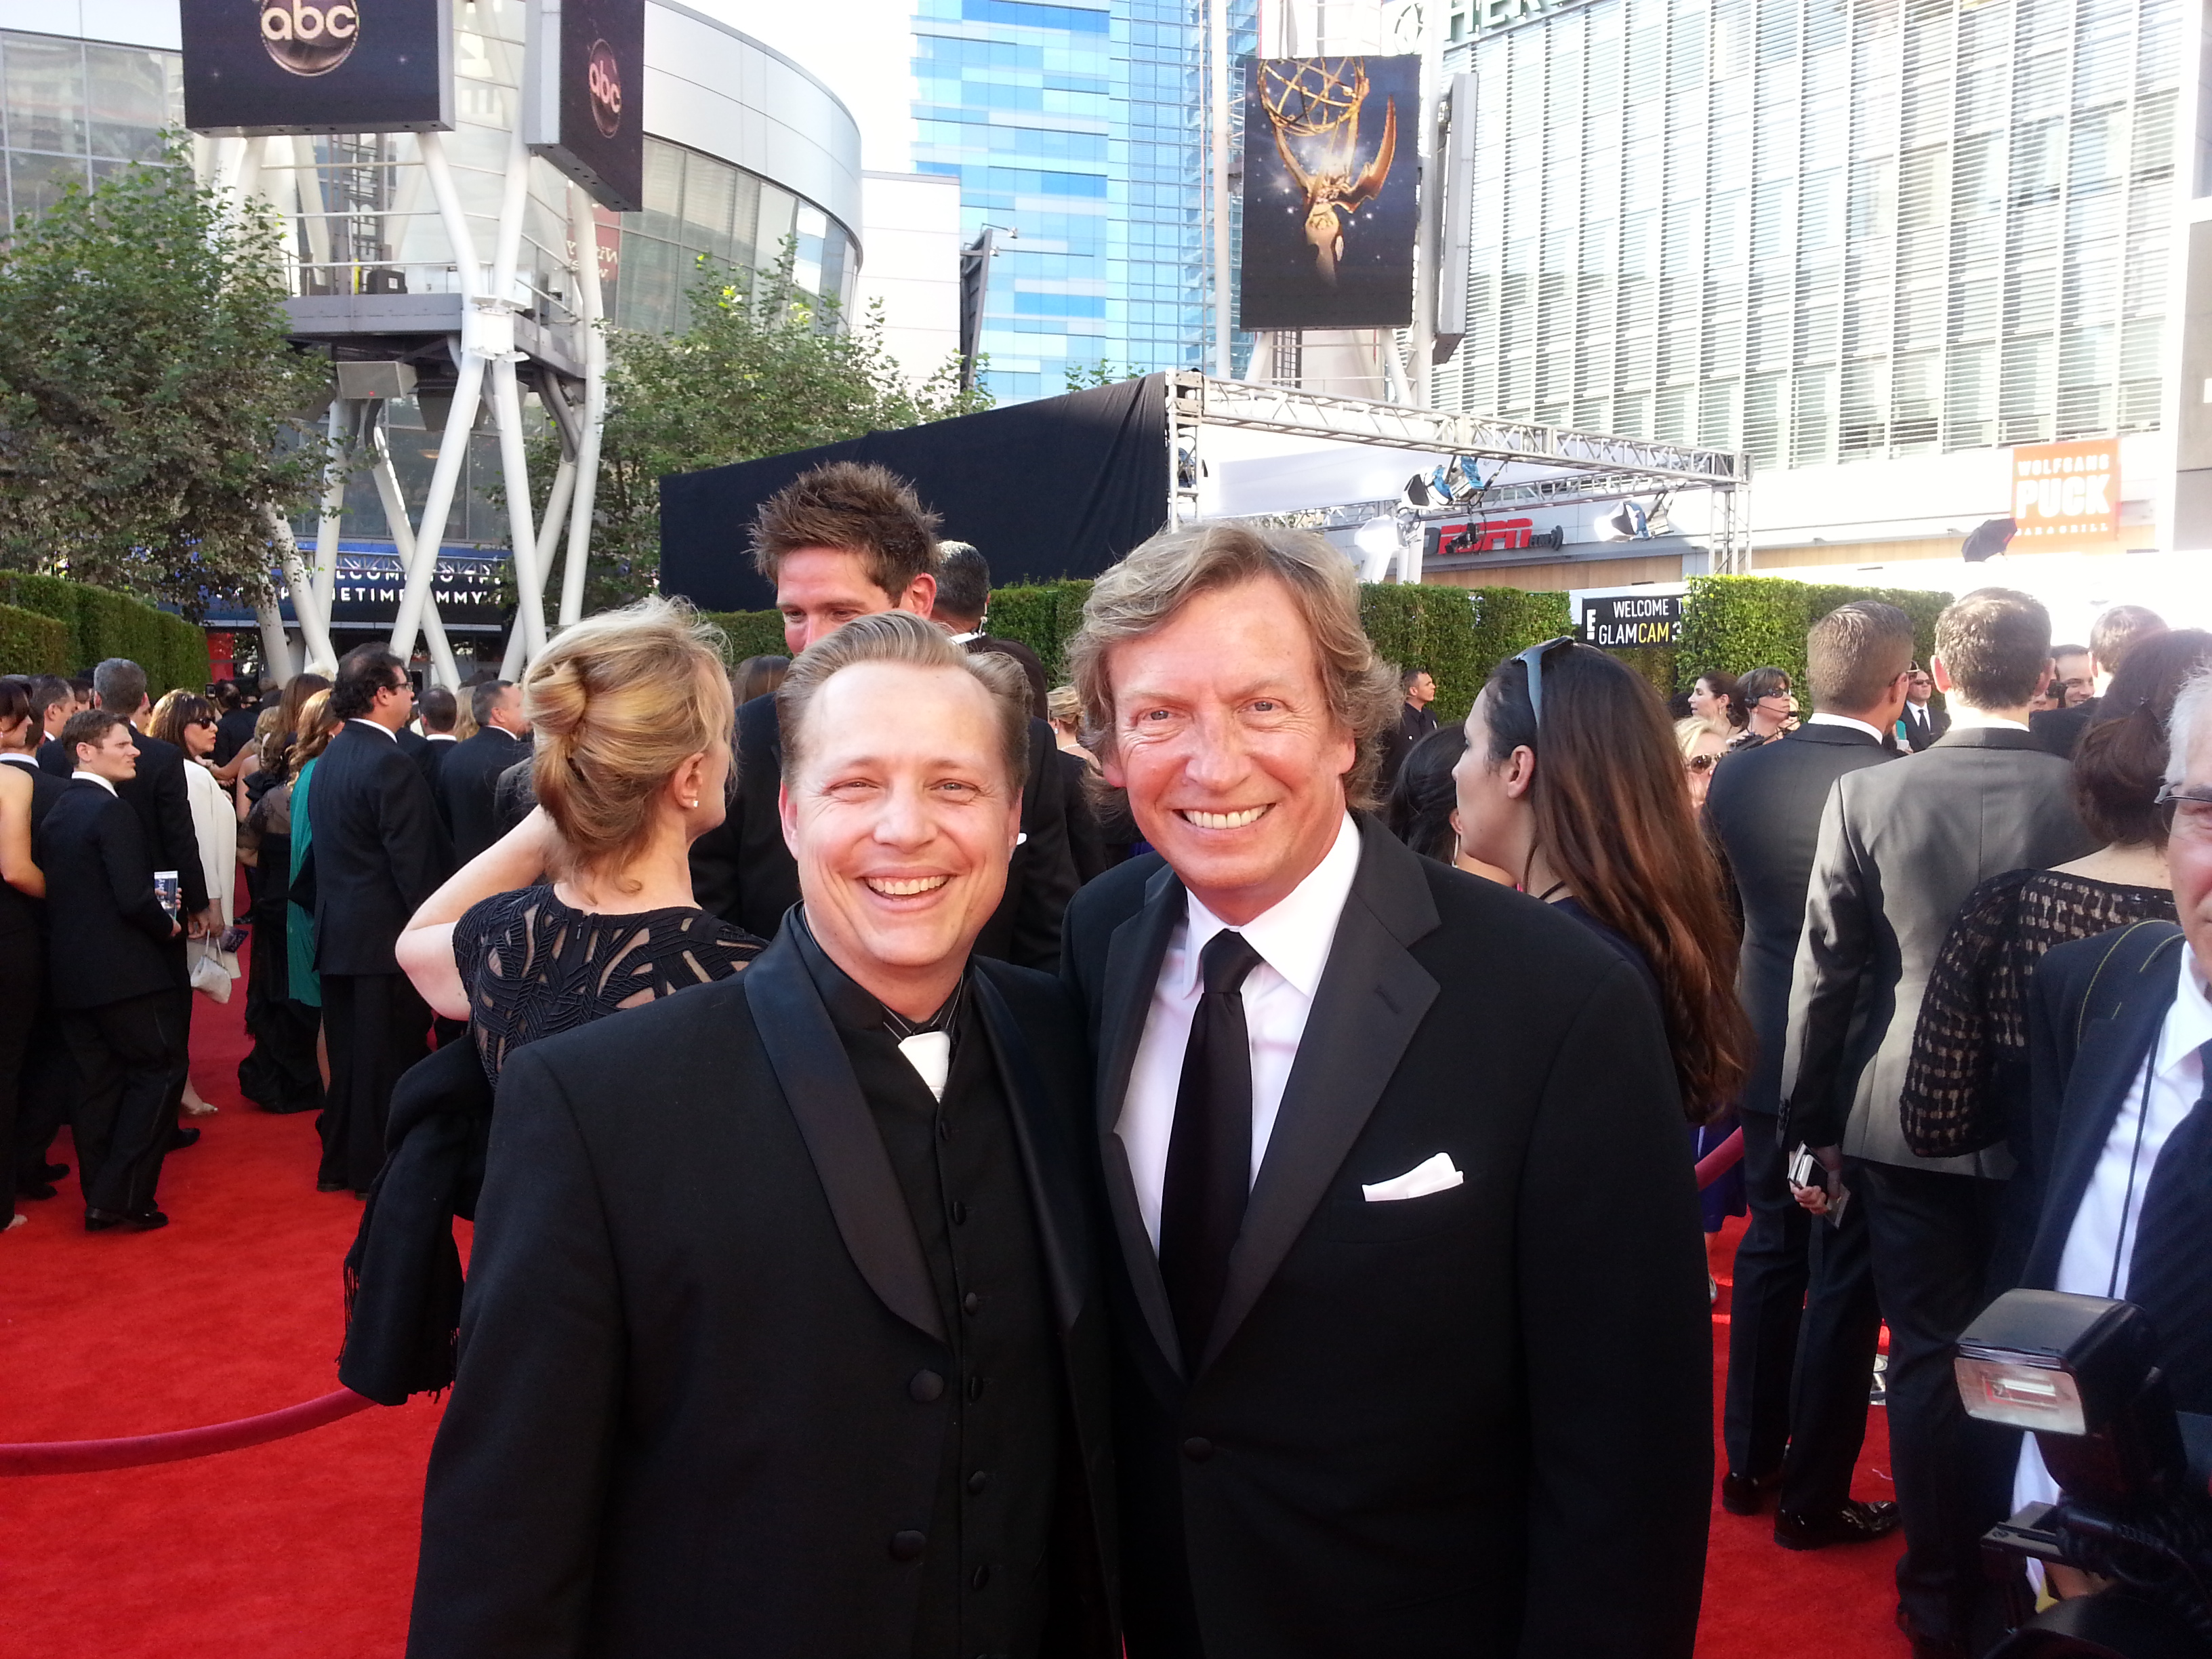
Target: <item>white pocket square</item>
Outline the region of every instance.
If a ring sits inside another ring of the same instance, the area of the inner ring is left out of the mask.
[[[1399,1176],[1379,1182],[1362,1185],[1363,1197],[1369,1202],[1386,1202],[1416,1199],[1462,1186],[1465,1177],[1446,1153],[1439,1152]]]

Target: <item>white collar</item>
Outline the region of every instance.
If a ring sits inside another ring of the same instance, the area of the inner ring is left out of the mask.
[[[1858,730],[1879,740],[1883,739],[1884,734],[1881,729],[1867,722],[1851,717],[1820,711],[1808,716],[1806,723],[1809,725],[1826,725]]]
[[[1360,846],[1359,830],[1347,812],[1328,854],[1288,896],[1238,929],[1268,966],[1310,1000],[1315,995],[1332,945],[1336,927],[1358,871]],[[1195,985],[1200,969],[1200,954],[1213,935],[1229,927],[1193,894],[1188,897],[1187,946],[1183,959],[1189,985]]]
[[[453,733],[433,732],[426,734],[426,740],[431,742],[447,742],[451,743],[459,741]]]
[[[347,725],[363,726],[378,732],[396,744],[398,738],[396,732],[384,726],[380,723],[361,717],[353,717],[347,721]]]
[[[986,630],[981,625],[968,631],[950,635],[950,642],[957,645],[964,645],[984,635]]]
[[[2177,993],[2161,1030],[2156,1068],[2160,1075],[2170,1074],[2208,1042],[2212,1042],[2212,1000],[2193,951],[2185,941],[2179,973]]]
[[[1950,725],[1953,732],[1976,728],[2011,729],[2025,732],[2032,730],[2027,723],[1990,714],[1969,706],[1959,705],[1952,708]]]
[[[86,781],[98,785],[112,795],[119,796],[114,783],[98,774],[80,769],[73,773],[71,781]]]
[[[0,752],[0,762],[11,762],[32,769],[39,769],[39,763],[34,755],[16,751]]]

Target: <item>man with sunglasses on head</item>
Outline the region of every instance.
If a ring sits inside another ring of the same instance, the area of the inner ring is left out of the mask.
[[[1832,1225],[1818,1226],[1792,1194],[1778,1118],[1793,970],[1823,811],[1838,779],[1896,757],[1884,738],[1906,699],[1914,636],[1911,618],[1888,604],[1863,600],[1838,607],[1815,623],[1807,637],[1808,682],[1815,711],[1806,724],[1781,739],[1730,757],[1717,770],[1705,804],[1705,824],[1723,855],[1745,921],[1738,989],[1756,1036],[1756,1058],[1741,1100],[1747,1194],[1752,1217],[1735,1255],[1723,1437],[1729,1458],[1720,1496],[1729,1512],[1749,1516],[1777,1499],[1776,1542],[1797,1550],[1875,1539],[1895,1528],[1895,1504],[1851,1501],[1850,1477],[1863,1440],[1879,1322],[1861,1209],[1844,1206]]]
[[[1711,1479],[1710,1329],[1698,1224],[1673,1060],[1644,976],[1589,927],[1533,899],[1421,857],[1352,810],[1368,805],[1381,743],[1403,698],[1361,630],[1353,568],[1317,536],[1217,523],[1158,536],[1097,580],[1069,657],[1103,763],[1152,849],[1091,882],[1069,909],[1066,976],[1088,1011],[1098,1091],[1090,1152],[1111,1223],[1103,1243],[1120,1359],[1115,1396],[1126,1642],[1129,1659],[1688,1659],[1697,1628]],[[1541,647],[1530,653],[1529,697],[1542,721]]]
[[[1989,1442],[1964,1414],[1951,1372],[1956,1336],[1980,1308],[1996,1244],[1999,1202],[2013,1163],[2002,1146],[1957,1158],[1917,1158],[1905,1139],[1899,1103],[1925,988],[1940,948],[1961,904],[1980,883],[2012,869],[2051,867],[2096,848],[2072,805],[2069,769],[2029,732],[2027,708],[2050,674],[2051,623],[2044,605],[2023,592],[1987,587],[1964,595],[1938,617],[1931,671],[1950,705],[1951,729],[1926,751],[1840,778],[1826,805],[1794,970],[1783,1088],[1784,1144],[1805,1146],[1865,1210],[1875,1285],[1891,1337],[1885,1399],[1906,1550],[1899,1565],[1899,1620],[1918,1659],[1962,1659],[1978,1650],[1976,1620],[1984,1598],[1978,1537],[2003,1511],[1982,1467]]]

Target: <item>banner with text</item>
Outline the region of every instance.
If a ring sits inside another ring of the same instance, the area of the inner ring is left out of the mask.
[[[1585,595],[1582,601],[1582,638],[1585,643],[1603,648],[1627,648],[1680,645],[1682,636],[1684,595],[1680,592],[1662,593],[1634,591]]]
[[[2064,538],[2076,541],[2110,540],[2118,533],[2120,483],[2118,440],[2106,439],[2015,447],[2012,452],[2012,514],[2015,542]]]

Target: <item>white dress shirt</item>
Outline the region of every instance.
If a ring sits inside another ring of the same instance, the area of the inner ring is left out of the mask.
[[[2033,729],[2027,722],[1990,714],[1971,707],[1959,705],[1953,708],[1951,711],[1950,730],[1957,731],[1981,728],[2008,729],[2026,732]]]
[[[90,771],[79,769],[72,773],[72,781],[85,781],[94,782],[107,791],[112,795],[119,795],[113,782],[100,775]]]
[[[1291,894],[1238,930],[1262,959],[1244,979],[1241,990],[1250,1047],[1253,1104],[1250,1175],[1256,1179],[1358,861],[1360,834],[1347,814],[1328,853]],[[1200,995],[1201,951],[1227,926],[1193,895],[1167,945],[1116,1127],[1130,1164],[1136,1195],[1148,1232],[1158,1246],[1164,1176],[1186,1050]]]
[[[2192,951],[2183,946],[2177,992],[2157,1036],[2147,1086],[2139,1082],[2121,1104],[2066,1238],[2054,1288],[2063,1292],[2125,1300],[2129,1288],[2130,1262],[2151,1175],[2167,1138],[2197,1103],[2204,1088],[2204,1068],[2198,1049],[2212,1039],[2212,1003]],[[2014,1486],[2014,1510],[2030,1502],[2056,1502],[2058,1489],[2043,1465],[2034,1437],[2025,1436]]]
[[[1859,730],[1881,741],[1885,736],[1881,730],[1869,723],[1854,718],[1825,712],[1815,712],[1808,718],[1807,724],[1831,726]]]

